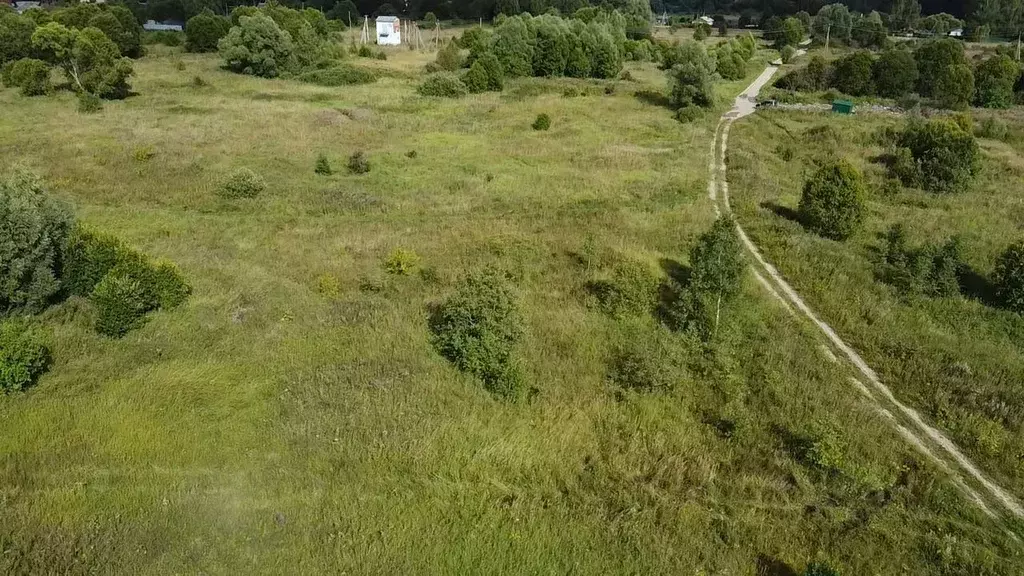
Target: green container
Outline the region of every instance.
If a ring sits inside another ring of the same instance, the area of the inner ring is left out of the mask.
[[[843,114],[852,114],[854,110],[854,102],[847,100],[834,100],[832,104],[832,111],[836,113]]]

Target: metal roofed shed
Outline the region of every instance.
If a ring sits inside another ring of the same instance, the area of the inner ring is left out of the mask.
[[[381,16],[376,18],[376,32],[378,45],[401,45],[401,24],[399,19],[394,16]]]

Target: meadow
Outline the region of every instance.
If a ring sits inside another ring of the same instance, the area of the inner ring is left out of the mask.
[[[818,562],[845,574],[1012,574],[1024,571],[1024,558],[1002,519],[986,517],[864,403],[840,366],[824,361],[810,328],[778,306],[750,277],[712,345],[666,329],[654,315],[607,316],[586,287],[624,259],[640,261],[661,277],[684,273],[690,246],[715,218],[707,193],[708,157],[719,111],[683,125],[662,104],[666,75],[651,64],[628,64],[632,81],[511,80],[504,90],[449,101],[415,94],[430,54],[393,48],[385,61],[358,60],[383,76],[374,84],[331,88],[224,72],[217,57],[153,46],[135,65],[134,96],[89,115],[77,114],[70,93],[28,99],[9,89],[0,92],[0,158],[32,169],[89,224],[122,237],[145,253],[174,260],[194,287],[189,302],[115,341],[93,333],[86,303],[72,298],[42,318],[54,336],[55,363],[34,388],[0,399],[0,571],[6,573],[470,573],[797,573]],[[519,403],[498,400],[439,356],[428,342],[427,313],[464,274],[487,266],[500,268],[513,278],[528,328],[521,353],[530,391]],[[620,389],[608,381],[609,358],[626,345],[640,347],[665,370],[670,390],[646,393]],[[785,273],[803,271],[782,249],[800,230],[742,203],[739,217],[769,222],[754,228]],[[252,200],[224,200],[215,193],[224,176],[242,166],[258,171],[270,187]],[[735,127],[735,154],[763,155],[772,136],[758,117]],[[412,274],[389,274],[382,264],[395,249],[414,250],[420,261]],[[752,63],[746,80],[716,85],[724,104],[760,73],[764,61]],[[347,174],[344,163],[359,150],[370,160],[368,174]],[[318,154],[326,154],[336,174],[314,174]],[[995,234],[975,249],[979,263],[997,245]],[[551,115],[550,131],[530,129],[539,112]],[[988,313],[965,300],[974,318]]]

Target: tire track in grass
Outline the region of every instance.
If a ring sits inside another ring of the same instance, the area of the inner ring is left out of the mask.
[[[753,268],[756,279],[793,314],[801,313],[821,331],[834,348],[844,356],[870,385],[870,389],[857,378],[851,379],[864,396],[896,430],[905,440],[948,473],[958,487],[989,516],[996,517],[977,489],[966,482],[961,471],[966,473],[993,500],[1018,519],[1024,518],[1024,509],[1014,496],[991,480],[944,434],[924,421],[917,411],[901,403],[886,385],[882,383],[872,368],[826,323],[814,312],[785,280],[775,267],[766,260],[737,221],[736,230],[744,246],[755,262]],[[735,101],[734,107],[723,115],[715,131],[709,187],[709,196],[713,203],[716,215],[731,213],[728,186],[726,160],[730,127],[734,121],[756,112],[756,97],[779,68],[771,64]],[[830,348],[824,347],[828,352],[827,358],[838,361]],[[899,414],[904,421],[900,422],[892,412]],[[941,454],[936,454],[935,447],[940,449]],[[881,398],[871,392],[872,388]]]

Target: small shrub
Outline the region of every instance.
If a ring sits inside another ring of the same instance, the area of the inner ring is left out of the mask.
[[[196,88],[200,88],[209,86],[209,83],[202,77],[197,75],[192,78],[192,86]]]
[[[104,276],[117,265],[117,264],[130,249],[118,238],[79,226],[73,230],[63,256],[62,281],[64,292],[69,295],[88,296]]]
[[[468,88],[459,77],[450,72],[438,72],[428,76],[423,83],[419,86],[418,91],[421,95],[430,96],[454,98],[458,98],[464,96],[468,93]]]
[[[607,313],[617,317],[650,313],[655,308],[660,280],[645,263],[636,260],[628,259],[618,263],[613,267],[610,279],[592,282],[589,287],[596,297],[600,308]]]
[[[132,154],[132,158],[137,162],[147,162],[156,155],[155,149],[150,145],[134,148]]]
[[[678,329],[693,330],[707,340],[717,335],[722,310],[735,298],[742,286],[742,276],[745,269],[740,241],[735,229],[735,224],[730,217],[719,217],[710,229],[700,236],[690,252],[691,271],[688,285],[682,288],[676,287],[676,296],[670,303],[666,312],[670,325]]]
[[[328,159],[325,154],[319,154],[315,164],[314,172],[319,175],[331,175],[333,172]]]
[[[367,45],[363,43],[358,49],[356,53],[357,56],[362,57],[369,58],[373,56],[373,52],[371,48]]]
[[[670,353],[659,340],[641,337],[628,340],[614,351],[608,367],[608,377],[610,381],[621,388],[645,392],[669,390],[675,386],[675,375],[672,364],[668,360]]]
[[[703,109],[697,106],[685,106],[685,107],[678,109],[674,115],[676,120],[682,123],[690,123],[703,118],[704,114]]]
[[[987,116],[981,122],[975,130],[975,134],[979,137],[997,140],[1006,140],[1009,133],[1009,129],[1007,123],[1001,119],[993,116]]]
[[[635,82],[636,80],[630,71],[626,70],[620,75],[619,79],[622,81],[631,82]]]
[[[50,89],[50,65],[42,60],[27,58],[14,62],[9,71],[5,80],[6,85],[20,88],[20,93],[24,96],[36,96],[46,94]]]
[[[1024,242],[1017,242],[1006,249],[997,259],[993,280],[996,290],[996,296],[1003,307],[1019,314],[1024,314]]]
[[[14,310],[35,311],[41,309],[60,289],[60,263],[65,244],[73,226],[74,218],[69,207],[48,193],[38,178],[27,172],[20,171],[0,182],[0,317]]]
[[[429,323],[432,343],[439,353],[461,370],[469,373],[480,379],[487,390],[500,397],[511,400],[520,396],[524,384],[515,353],[516,348],[524,333],[523,322],[515,294],[505,278],[495,270],[488,270],[470,275],[460,281],[455,292],[432,313]]]
[[[350,156],[347,166],[350,173],[355,174],[364,174],[370,171],[370,167],[369,160],[362,151],[358,151]]]
[[[853,234],[861,224],[865,210],[865,196],[863,178],[859,171],[846,160],[838,159],[825,162],[805,184],[799,206],[799,213],[805,226],[824,237],[836,240],[844,240]]]
[[[77,111],[84,114],[95,113],[101,111],[103,106],[100,97],[94,94],[87,92],[80,92],[77,97]]]
[[[49,339],[42,328],[24,319],[8,319],[0,321],[0,394],[8,394],[22,390],[34,384],[38,377],[48,369],[51,358]]]
[[[141,282],[126,272],[116,269],[102,278],[90,296],[90,300],[96,308],[95,330],[102,335],[118,338],[130,331],[143,325],[146,320],[145,315],[150,305]]]
[[[782,48],[780,52],[781,60],[783,64],[789,64],[796,55],[797,51],[792,45],[787,45]]]
[[[175,62],[175,69],[179,71],[185,71],[187,68],[184,62],[180,61]]]
[[[487,73],[480,62],[476,61],[462,77],[464,83],[470,93],[480,93],[487,90]]]
[[[149,290],[156,294],[156,304],[158,308],[166,310],[176,308],[185,302],[192,292],[192,288],[187,282],[177,266],[173,263],[168,261],[159,261],[147,271],[146,279],[150,285]]]
[[[228,199],[255,198],[266,190],[267,185],[263,178],[248,168],[239,168],[226,179],[219,188],[218,193],[221,197]]]
[[[312,70],[302,73],[297,77],[300,81],[321,86],[331,87],[372,83],[377,80],[376,75],[371,71],[353,66],[342,65],[324,69]]]
[[[532,125],[533,129],[538,131],[547,130],[550,128],[550,117],[545,113],[540,113],[536,118]]]
[[[462,68],[464,60],[458,47],[455,42],[449,42],[438,51],[435,63],[436,68],[440,71],[454,72]]]
[[[341,290],[341,285],[336,275],[324,273],[317,277],[316,286],[316,291],[323,296],[327,298],[334,299],[340,296]]]
[[[959,238],[953,237],[941,245],[925,245],[916,249],[909,246],[905,230],[901,224],[895,224],[886,234],[882,253],[884,257],[883,279],[906,295],[916,295],[921,294],[932,297],[950,297],[960,293],[960,275],[964,266]]]
[[[410,150],[405,154],[407,158],[414,159],[416,158],[418,154],[416,150]]]
[[[908,149],[917,169],[913,171],[906,159],[907,153],[898,149],[893,175],[902,179],[906,186],[920,185],[925,190],[940,193],[967,192],[980,169],[980,149],[972,133],[964,130],[961,125],[945,120],[933,120],[925,121],[911,120],[901,134],[897,147]],[[961,124],[966,125],[966,117],[960,117]]]
[[[391,252],[385,260],[383,264],[385,271],[391,274],[406,276],[411,274],[418,266],[420,258],[414,251],[398,248]]]
[[[382,50],[380,50],[373,55],[375,59],[384,61],[387,60],[387,53]]]

